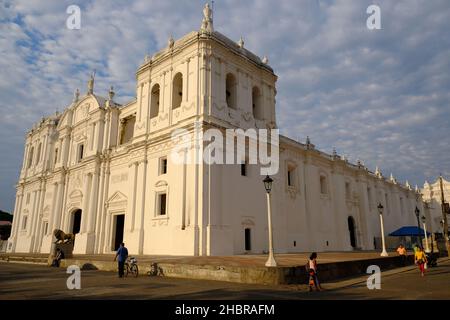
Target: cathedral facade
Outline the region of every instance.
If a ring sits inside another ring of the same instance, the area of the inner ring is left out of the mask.
[[[72,103],[61,113],[43,119],[30,130],[26,137],[24,158],[17,187],[12,233],[8,243],[8,252],[50,253],[55,229],[75,234],[74,254],[111,254],[123,240],[131,254],[180,255],[228,255],[268,252],[267,204],[260,164],[249,164],[246,157],[236,164],[205,163],[201,158],[206,147],[195,133],[214,129],[222,133],[229,129],[277,129],[275,102],[277,77],[266,59],[262,59],[245,49],[242,39],[236,43],[214,30],[210,9],[205,7],[201,29],[176,40],[169,39],[167,47],[145,60],[136,73],[136,98],[122,105],[115,102],[112,87],[105,98],[94,93],[94,77],[90,78],[86,95],[76,93]],[[308,140],[303,144],[281,135],[276,149],[279,160],[272,190],[272,215],[275,252],[374,250],[374,239],[380,237],[380,218],[377,206],[382,203],[385,234],[405,225],[415,225],[414,208],[424,209],[420,192],[398,182],[392,177],[386,178],[378,169],[371,173],[361,162],[353,164],[338,155],[321,152]],[[191,161],[173,162],[174,149],[182,159]],[[177,130],[181,132],[175,140],[173,133]]]

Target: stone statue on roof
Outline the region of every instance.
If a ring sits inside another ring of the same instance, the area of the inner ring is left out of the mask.
[[[202,31],[213,32],[213,24],[212,11],[208,3],[206,3],[203,10],[203,19],[201,29]]]

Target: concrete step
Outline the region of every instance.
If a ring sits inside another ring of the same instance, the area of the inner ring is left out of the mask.
[[[0,254],[0,261],[4,262],[17,263],[27,263],[43,265],[47,265],[48,263],[48,256],[43,255],[39,255],[33,256],[35,255],[20,255],[14,254],[10,255],[6,254],[2,254],[1,256]]]

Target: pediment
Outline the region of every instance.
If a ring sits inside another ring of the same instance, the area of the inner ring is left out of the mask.
[[[79,190],[75,190],[71,192],[69,196],[70,199],[73,199],[82,197],[82,192]]]
[[[71,126],[72,120],[72,112],[68,109],[66,109],[63,113],[57,127],[59,129],[63,128],[67,126]]]
[[[117,191],[107,200],[107,204],[115,203],[118,202],[127,201],[127,197],[122,193],[120,191]]]
[[[155,184],[155,187],[164,187],[168,186],[168,184],[166,181],[162,180],[159,180],[161,181],[157,181]]]

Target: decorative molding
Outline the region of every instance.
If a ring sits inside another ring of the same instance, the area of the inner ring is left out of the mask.
[[[155,183],[155,187],[164,187],[168,186],[168,183],[164,180],[160,180]]]

